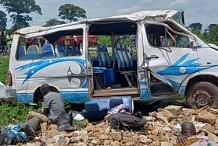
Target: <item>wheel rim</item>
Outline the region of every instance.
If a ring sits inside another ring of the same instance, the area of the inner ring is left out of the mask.
[[[213,96],[211,94],[204,90],[196,90],[195,94],[193,96],[194,101],[193,101],[197,108],[199,108],[209,105],[209,106],[212,105],[213,101]]]

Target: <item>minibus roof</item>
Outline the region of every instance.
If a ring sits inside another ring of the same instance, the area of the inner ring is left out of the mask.
[[[117,22],[136,21],[143,21],[141,20],[150,21],[166,21],[170,19],[174,19],[171,17],[176,16],[178,16],[174,18],[179,18],[179,21],[184,24],[183,12],[179,11],[169,10],[160,10],[156,11],[152,10],[154,11],[142,11],[134,13],[127,15],[122,15],[105,18],[103,18],[89,19],[77,22],[59,25],[49,27],[35,26],[28,27],[17,30],[15,33],[23,35],[26,35],[34,33],[40,32],[40,34],[43,34],[43,32],[45,33],[52,29],[57,29],[65,27],[69,27],[73,25],[76,25],[81,26],[88,23],[91,24],[102,23],[113,22]]]

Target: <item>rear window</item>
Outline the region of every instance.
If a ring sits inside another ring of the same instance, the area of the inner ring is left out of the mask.
[[[67,31],[57,32],[53,34],[50,34],[46,36],[43,36],[31,38],[26,38],[20,37],[18,42],[17,49],[16,58],[19,60],[36,59],[57,58],[62,57],[77,56],[81,56],[83,52],[82,51],[82,43],[83,39],[82,34],[82,29],[76,32],[80,32],[80,34],[73,34],[73,31]]]

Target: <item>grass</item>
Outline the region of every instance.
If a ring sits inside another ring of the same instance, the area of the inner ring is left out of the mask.
[[[9,63],[9,58],[6,56],[0,56],[0,82],[3,82],[1,83],[6,84],[6,79]]]
[[[25,121],[27,114],[28,116],[29,111],[38,111],[39,109],[39,107],[33,107],[22,104],[13,105],[9,104],[0,104],[0,127],[3,126],[9,125],[10,124],[15,120],[19,122],[19,123],[23,123]],[[0,81],[4,84],[6,84],[6,79],[9,63],[9,58],[6,56],[0,56]]]
[[[24,123],[29,112],[31,111],[35,111],[39,112],[40,108],[37,106],[38,107],[28,106],[23,104],[11,105],[7,104],[3,104],[1,105],[0,106],[0,127],[5,126],[6,126],[13,123],[13,121],[17,121],[19,123]]]

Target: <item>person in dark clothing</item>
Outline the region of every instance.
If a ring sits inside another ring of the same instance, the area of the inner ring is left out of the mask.
[[[46,115],[48,118],[48,122],[53,124],[57,124],[60,131],[72,131],[76,130],[75,128],[70,125],[70,119],[64,108],[64,104],[61,97],[59,93],[55,92],[51,92],[49,89],[49,85],[47,84],[43,84],[40,89],[41,92],[43,96],[43,109],[42,114]]]
[[[178,145],[183,146],[197,146],[201,145],[210,146],[214,146],[216,145],[213,140],[212,140],[205,136],[197,135],[195,126],[194,125],[192,122],[184,122],[183,124],[182,122],[181,129],[181,133],[177,138],[177,144],[176,146]]]

